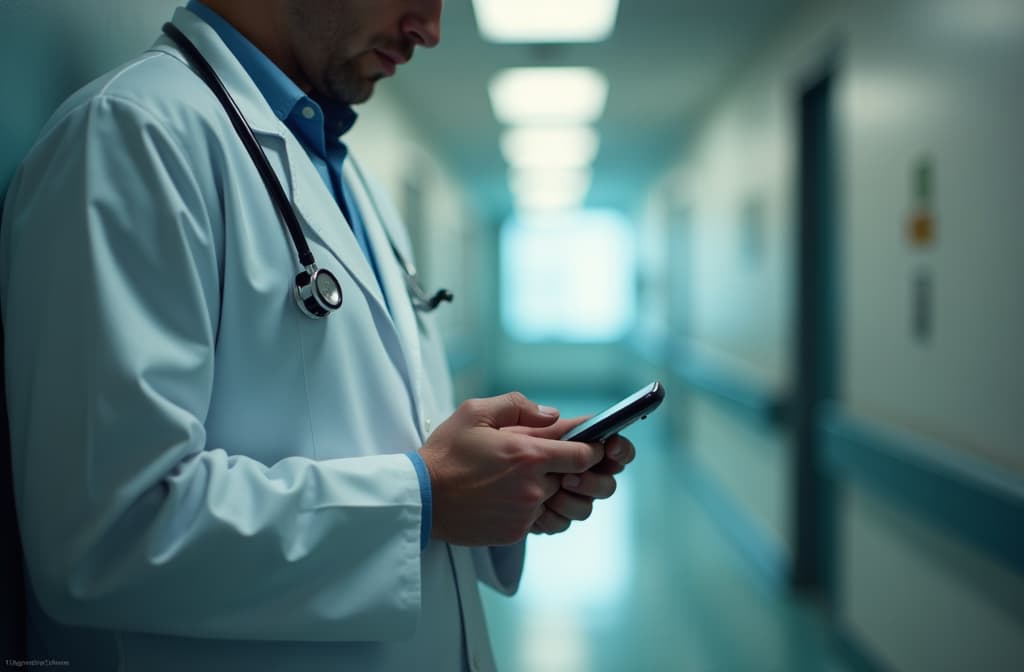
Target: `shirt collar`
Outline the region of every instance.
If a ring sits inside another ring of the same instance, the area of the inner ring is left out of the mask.
[[[322,156],[326,156],[326,145],[341,142],[341,136],[353,126],[357,116],[354,110],[348,105],[326,102],[321,104],[306,94],[275,64],[232,25],[214,11],[198,0],[189,0],[187,8],[211,26],[242,65],[264,97],[277,117],[289,127],[302,143]]]

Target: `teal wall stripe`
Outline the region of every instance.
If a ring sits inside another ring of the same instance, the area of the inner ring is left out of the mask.
[[[671,378],[683,387],[705,396],[735,414],[739,420],[763,425],[769,431],[779,428],[784,420],[785,399],[776,390],[701,358],[685,347],[673,348],[662,338],[634,339],[627,344],[635,355],[648,366],[667,368]],[[791,563],[786,547],[771,538],[753,518],[742,509],[714,478],[685,455],[684,479],[693,494],[706,508],[740,552],[766,580],[775,585],[784,586],[788,583]]]
[[[855,481],[940,528],[1000,560],[1018,573],[1024,573],[1024,480],[979,459],[906,431],[892,429],[854,417],[833,403],[822,411],[821,429],[829,470],[838,478]]]
[[[690,387],[707,395],[718,402],[726,404],[739,413],[758,423],[773,426],[781,424],[785,418],[785,402],[774,390],[705,362],[688,358],[673,364],[672,369],[675,376]]]
[[[684,481],[694,495],[705,507],[745,558],[773,585],[784,586],[788,580],[790,564],[786,550],[767,535],[757,523],[744,512],[711,476],[688,458],[685,458]]]
[[[876,655],[872,653],[858,642],[845,627],[834,627],[832,634],[836,647],[842,654],[846,662],[852,667],[855,672],[888,672],[890,668],[882,664]]]
[[[684,345],[673,346],[668,336],[645,336],[635,335],[627,343],[633,354],[649,365],[664,369],[683,385],[712,399],[749,420],[769,426],[778,426],[786,421],[787,397],[777,390],[754,379],[711,361],[697,353],[694,348]]]

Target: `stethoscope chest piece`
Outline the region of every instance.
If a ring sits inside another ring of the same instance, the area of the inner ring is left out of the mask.
[[[296,277],[294,292],[295,299],[301,311],[307,316],[313,319],[318,319],[326,317],[342,306],[343,294],[340,284],[337,279],[331,272],[324,269],[318,269],[314,264],[301,272]]]

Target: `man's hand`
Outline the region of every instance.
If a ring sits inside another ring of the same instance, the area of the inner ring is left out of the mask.
[[[603,464],[604,447],[598,444],[559,441],[555,432],[567,423],[558,421],[558,411],[538,406],[517,392],[503,396],[465,401],[453,415],[438,427],[419,451],[430,473],[433,502],[432,537],[460,545],[499,545],[513,543],[523,538],[545,513],[545,503],[561,489],[565,474],[585,474],[593,467]]]
[[[596,465],[583,474],[567,474],[561,477],[561,488],[546,502],[541,514],[530,529],[535,533],[557,534],[567,530],[573,521],[586,520],[592,512],[594,500],[607,498],[614,494],[617,486],[614,476],[622,471],[635,458],[635,447],[627,438],[615,434],[604,443],[605,457]],[[550,435],[561,436],[588,418],[584,417],[567,420],[561,420],[550,428]],[[537,436],[548,436],[549,428],[537,429],[523,429],[514,430]]]

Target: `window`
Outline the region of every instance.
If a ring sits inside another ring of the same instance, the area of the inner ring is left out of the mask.
[[[635,311],[635,273],[634,232],[628,221],[615,211],[583,210],[554,214],[514,215],[504,224],[501,237],[501,309],[503,326],[510,337],[522,341],[608,342],[622,338],[631,325]]]

